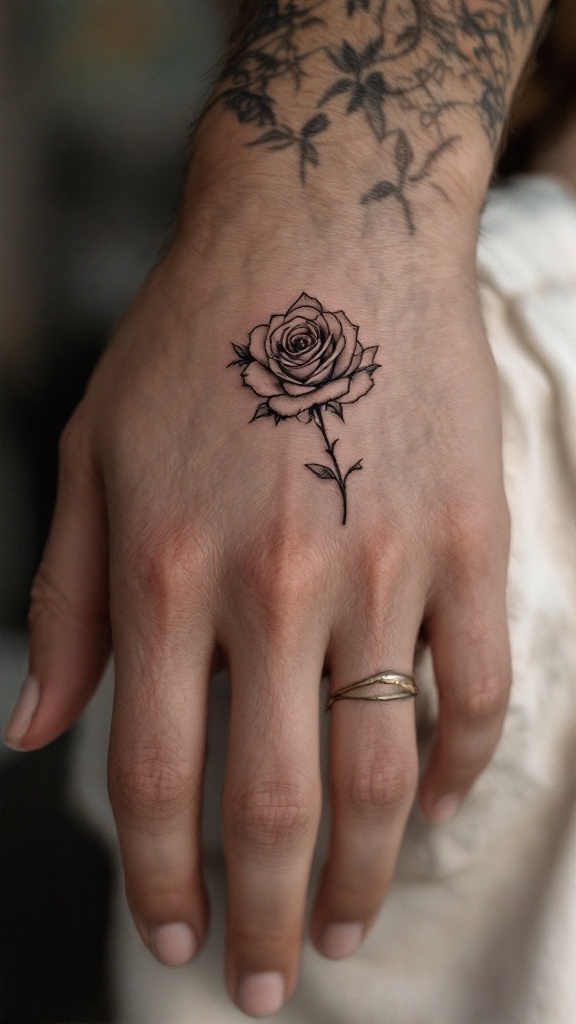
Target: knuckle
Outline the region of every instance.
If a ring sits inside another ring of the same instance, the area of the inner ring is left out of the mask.
[[[508,684],[502,674],[492,674],[483,676],[455,695],[454,699],[456,715],[470,724],[482,724],[502,715],[507,707],[508,697]]]
[[[44,559],[35,576],[31,587],[28,614],[28,627],[30,634],[37,636],[43,628],[48,628],[51,624],[64,621],[80,629],[88,629],[93,633],[108,629],[108,611],[98,611],[93,608],[84,609],[82,605],[67,589],[59,573],[52,569],[48,560]]]
[[[256,963],[282,963],[286,961],[286,955],[292,953],[297,958],[302,942],[302,917],[305,908],[298,906],[299,918],[295,923],[291,918],[294,914],[294,905],[288,908],[278,906],[275,898],[258,907],[258,915],[257,920],[233,921],[231,931],[235,949],[250,951],[252,957]]]
[[[416,784],[416,769],[407,759],[399,758],[385,761],[381,758],[359,761],[353,769],[348,782],[347,796],[349,805],[353,811],[364,817],[373,813],[392,812],[399,810],[412,798]]]
[[[151,751],[148,755],[143,754],[127,763],[123,760],[112,761],[109,767],[108,778],[108,788],[111,804],[117,812],[128,814],[131,818],[162,822],[179,814],[190,804],[193,792],[192,782],[189,776],[180,765],[160,758]]]
[[[232,796],[226,808],[225,817],[232,834],[239,842],[253,848],[272,849],[294,843],[310,832],[316,823],[317,810],[313,796],[301,784],[292,782],[281,784],[277,783],[256,782],[247,786]]]
[[[43,561],[32,583],[30,594],[30,604],[28,614],[28,629],[33,634],[47,620],[62,614],[66,615],[70,610],[71,603],[63,591],[59,588],[53,575]]]
[[[296,530],[283,526],[259,541],[256,549],[251,552],[247,568],[247,585],[259,604],[273,614],[275,610],[294,611],[316,592],[325,571],[325,561],[321,547],[317,540]]]
[[[199,531],[188,528],[184,531],[149,531],[136,542],[128,557],[130,570],[129,578],[139,592],[157,607],[171,607],[183,594],[194,595],[207,579],[208,547]]]
[[[469,503],[464,507],[460,507],[449,520],[445,534],[447,541],[449,558],[457,574],[467,579],[478,574],[484,575],[486,565],[492,562],[492,554],[495,548],[495,540],[499,533],[506,538],[506,517],[501,520],[495,513],[494,505],[481,499]]]
[[[380,612],[388,606],[392,595],[397,588],[398,582],[402,577],[407,558],[406,542],[400,532],[392,526],[386,527],[376,527],[364,538],[360,541],[354,556],[355,562],[355,570],[358,574],[360,583],[359,591],[367,596],[369,605]]]
[[[142,414],[136,396],[123,394],[121,398],[114,396],[107,415],[99,420],[97,428],[97,441],[100,449],[106,453],[106,464],[108,477],[117,485],[123,478],[134,484],[136,472],[140,478],[144,470],[148,468],[153,450],[150,444],[153,429]]]

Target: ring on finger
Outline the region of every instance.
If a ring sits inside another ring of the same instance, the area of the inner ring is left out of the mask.
[[[385,701],[415,698],[419,691],[414,675],[388,670],[383,671],[371,676],[340,688],[330,695],[327,703],[326,710],[330,710],[333,704],[339,700],[356,700]]]

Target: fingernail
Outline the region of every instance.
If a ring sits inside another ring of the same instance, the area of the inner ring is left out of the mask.
[[[448,795],[441,798],[432,808],[428,815],[429,819],[432,824],[440,824],[449,820],[456,812],[460,804],[460,798],[454,795]]]
[[[156,956],[165,966],[177,967],[189,962],[193,957],[197,947],[197,943],[194,934],[188,925],[184,923],[171,923],[159,927],[151,934],[151,945]]]
[[[279,1010],[284,1000],[284,980],[281,974],[277,972],[264,972],[245,975],[238,985],[237,998],[240,1008],[247,1014],[254,1017],[265,1017],[273,1014]]]
[[[18,750],[28,731],[40,699],[41,692],[39,683],[33,676],[29,675],[23,685],[19,697],[3,734],[3,740],[9,746]]]
[[[326,957],[337,960],[345,958],[355,952],[362,940],[363,934],[363,925],[358,923],[347,923],[343,924],[332,924],[327,926],[322,933],[318,942],[318,950]]]

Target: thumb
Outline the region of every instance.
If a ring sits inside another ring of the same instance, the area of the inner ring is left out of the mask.
[[[29,618],[30,638],[30,669],[19,698],[4,733],[4,742],[20,750],[32,750],[44,746],[62,734],[81,714],[98,684],[110,652],[110,633],[108,613],[108,556],[107,525],[103,489],[77,412],[63,433],[60,444],[60,462],[57,497],[51,530],[32,589]]]

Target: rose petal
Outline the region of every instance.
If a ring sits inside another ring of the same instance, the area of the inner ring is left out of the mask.
[[[309,327],[315,332],[319,329],[315,320],[311,317],[301,317],[298,315],[290,319],[282,318],[282,322],[274,325],[270,332],[269,339],[272,351],[277,353],[279,349],[284,347],[286,339],[292,332],[293,329],[298,327],[305,328]],[[318,312],[313,310],[308,311],[316,317]],[[324,327],[324,333],[327,328]]]
[[[338,339],[342,333],[342,324],[333,313],[326,312],[323,318],[325,319],[328,329],[332,334],[335,339]]]
[[[356,370],[366,365],[370,365],[370,363],[365,362],[363,354],[366,350],[363,350],[359,342],[357,342],[354,351],[350,365],[347,372],[348,376],[356,372]]]
[[[268,360],[265,347],[265,343],[268,332],[268,325],[262,324],[254,328],[249,335],[249,342],[248,347],[250,352],[254,357],[265,365],[267,364]]]
[[[318,300],[303,292],[299,297],[287,311],[287,314],[293,311],[293,310],[301,305],[311,306],[317,311],[322,311],[322,306]]]
[[[322,360],[325,358],[327,359],[333,355],[335,348],[339,345],[341,340],[340,338],[336,340],[330,332],[328,332],[325,339],[324,343],[317,353],[318,357]]]
[[[312,376],[308,378],[308,383],[318,384],[322,383],[328,379],[336,379],[334,366],[335,362],[342,351],[345,343],[342,336],[336,344],[334,350],[329,357],[321,360],[319,368]]]
[[[282,323],[270,331],[267,344],[270,346],[270,355],[277,355],[279,350],[283,347],[284,339],[287,333],[288,329],[284,321]]]
[[[242,376],[245,383],[258,395],[265,397],[281,394],[282,392],[281,386],[275,376],[258,361],[253,361],[248,364],[242,372]]]
[[[310,410],[306,410],[296,415],[296,419],[300,421],[300,422],[309,423],[312,417]]]
[[[283,350],[278,357],[287,371],[298,370],[305,370],[309,373],[308,367],[313,362],[318,362],[317,346],[314,346],[307,350],[303,350],[300,354],[300,358],[296,358]]]
[[[304,333],[317,338],[321,333],[321,322],[322,318],[314,319],[297,316],[286,322],[286,327],[288,328],[287,335],[291,336],[295,333]]]
[[[310,362],[316,360],[318,356],[318,349],[317,345],[313,345],[309,349],[303,350],[299,353],[292,353],[283,349],[278,354],[278,358],[286,368],[301,368]]]
[[[299,326],[305,326],[311,323],[316,327],[314,318],[303,316],[299,314],[290,318],[286,317],[284,320],[284,324],[287,328],[292,329]]]
[[[305,384],[309,384],[309,386],[315,386],[316,382],[309,383],[311,375],[314,375],[319,366],[319,360],[314,360],[312,364],[300,366],[287,366],[283,363],[281,364],[286,373],[286,375],[290,381],[294,380],[298,383]],[[322,382],[326,378],[322,378]]]
[[[294,376],[298,379],[302,379],[302,376],[308,376],[315,371],[319,363],[316,353],[311,352],[308,359],[294,360],[286,357],[284,352],[278,353],[278,361],[287,374]],[[309,368],[314,364],[312,369]]]
[[[353,324],[346,315],[343,310],[340,310],[333,313],[333,314],[340,322],[342,326],[343,331],[349,330],[353,333],[355,333],[359,330],[358,325]]]
[[[289,395],[297,396],[309,393],[311,391],[315,388],[305,383],[301,384],[283,380],[282,383],[282,391]]]
[[[282,333],[282,340],[281,347],[287,358],[294,360],[300,360],[307,357],[311,352],[316,350],[321,343],[321,336],[317,325],[309,321],[303,321],[300,325],[298,317],[295,322],[287,325],[289,329]],[[305,347],[299,350],[294,350],[292,346],[296,339],[303,339],[305,343]]]
[[[350,367],[357,341],[358,327],[351,322],[343,311],[339,311],[334,314],[341,323],[343,335],[345,342],[341,354],[334,367],[334,377],[341,376],[349,372]]]
[[[292,382],[296,379],[291,366],[287,365],[281,364],[277,358],[271,357],[269,365],[272,373],[281,381],[288,381]]]
[[[350,382],[350,387],[348,392],[340,401],[344,404],[348,404],[357,400],[364,395],[373,387],[374,383],[370,373],[366,370],[361,370],[354,374]],[[272,399],[270,405],[277,399]]]
[[[331,356],[333,351],[333,341],[329,334],[324,341],[321,340],[303,354],[310,364],[314,361],[318,361],[318,366],[323,357]],[[287,370],[292,367],[307,365],[302,358],[297,358],[283,350],[280,357]],[[315,367],[309,371],[314,373]]]
[[[360,365],[361,368],[372,364],[375,360],[378,346],[371,346],[363,350],[362,359]]]
[[[292,374],[284,370],[283,368],[275,357],[271,357],[270,362],[270,369],[273,374],[281,381],[286,380],[291,381],[295,380]]]
[[[297,383],[306,383],[311,374],[315,374],[315,372],[320,365],[320,361],[317,357],[309,365],[305,364],[295,364],[283,358],[283,354],[278,358],[272,357],[269,363],[270,369],[281,381],[294,381]],[[326,377],[322,377],[322,382]]]
[[[342,398],[348,390],[351,382],[347,379],[341,379],[336,381],[331,381],[322,387],[316,388],[305,395],[299,396],[280,395],[269,398],[269,407],[280,415],[286,417],[293,417],[317,404],[324,404],[329,401]]]
[[[277,314],[271,317],[268,327],[268,335],[265,342],[265,345],[267,356],[272,355],[272,335],[276,330],[279,327],[284,323],[284,316]]]
[[[313,306],[309,305],[302,305],[288,311],[285,319],[288,321],[290,317],[301,317],[308,322],[321,322],[323,318],[321,311]]]

